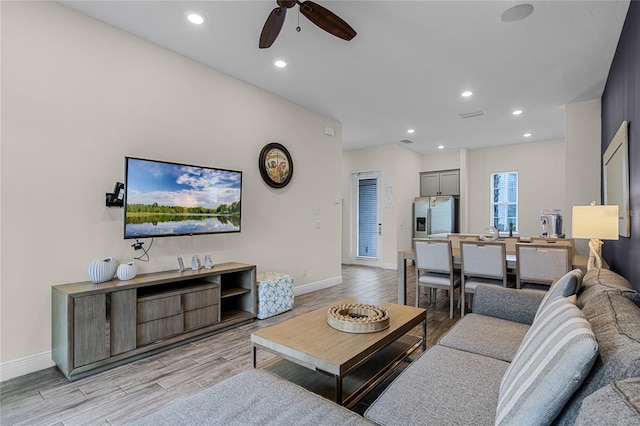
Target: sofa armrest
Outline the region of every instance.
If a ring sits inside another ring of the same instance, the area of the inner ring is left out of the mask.
[[[485,315],[526,324],[532,324],[539,305],[546,294],[542,291],[506,288],[488,285],[478,285],[473,298],[473,312],[477,314]]]

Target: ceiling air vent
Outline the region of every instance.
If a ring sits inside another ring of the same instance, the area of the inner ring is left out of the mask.
[[[486,113],[482,110],[477,110],[479,111],[475,111],[466,113],[459,114],[459,115],[462,119],[466,119],[481,116],[482,116]]]
[[[408,139],[404,139],[400,141],[401,143],[408,144],[412,144],[413,142],[413,141]]]

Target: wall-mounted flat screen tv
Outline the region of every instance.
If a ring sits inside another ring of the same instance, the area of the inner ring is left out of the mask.
[[[125,208],[124,239],[240,232],[241,216],[242,172],[238,171],[130,157],[125,157]]]

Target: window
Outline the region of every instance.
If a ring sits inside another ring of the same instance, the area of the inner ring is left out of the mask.
[[[491,192],[492,196],[491,205],[491,222],[499,231],[508,232],[510,224],[513,224],[513,230],[515,233],[518,229],[518,172],[491,173]]]

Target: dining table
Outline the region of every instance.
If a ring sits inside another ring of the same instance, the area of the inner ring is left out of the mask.
[[[398,254],[398,265],[397,269],[398,273],[398,304],[406,304],[407,296],[406,298],[407,265],[407,261],[415,261],[415,251],[413,248],[399,251]],[[574,255],[572,262],[573,267],[581,269],[586,272],[587,262],[589,256],[579,255]],[[506,253],[507,270],[515,271],[517,263],[515,254]],[[458,248],[452,248],[453,265],[455,269],[460,269],[461,264],[460,249]]]

